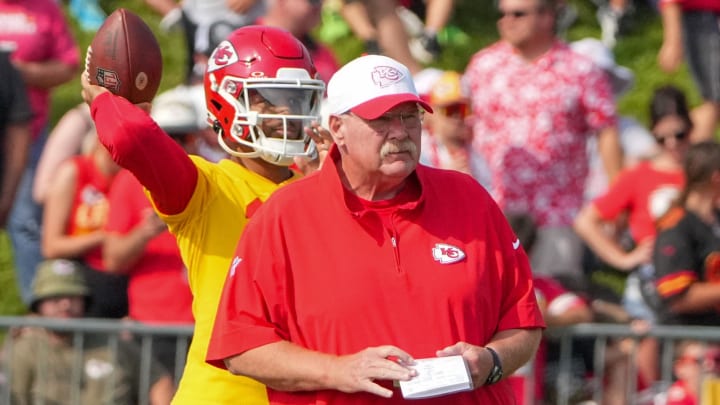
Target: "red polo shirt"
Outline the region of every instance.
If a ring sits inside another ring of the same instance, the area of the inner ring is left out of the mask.
[[[207,357],[209,363],[222,367],[222,359],[283,339],[312,350],[340,355],[355,353],[368,347],[389,344],[398,346],[416,358],[435,357],[435,351],[460,341],[484,346],[498,331],[517,328],[536,328],[545,326],[536,302],[528,260],[503,215],[483,187],[468,175],[419,166],[411,178],[415,183],[393,201],[377,203],[364,202],[344,189],[337,172],[339,153],[335,147],[320,172],[277,190],[250,221],[238,246],[219,307]],[[348,394],[337,391],[300,392],[278,392],[268,388],[271,404],[310,404],[331,403],[354,404],[396,403],[403,400],[399,391],[389,400],[368,393]],[[504,381],[495,385],[422,402],[464,404],[515,403],[511,387]]]

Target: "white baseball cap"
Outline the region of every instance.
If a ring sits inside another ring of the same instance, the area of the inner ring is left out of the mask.
[[[616,96],[621,95],[631,88],[634,82],[634,74],[629,68],[617,65],[611,50],[600,41],[594,38],[586,38],[571,43],[570,48],[577,53],[586,56],[598,66],[610,75],[612,84],[613,92]]]
[[[338,115],[351,111],[362,118],[370,120],[377,118],[399,104],[406,102],[415,102],[424,108],[427,112],[432,112],[431,107],[420,98],[414,84],[413,78],[406,66],[389,57],[378,55],[366,55],[352,60],[336,72],[329,81],[327,88],[327,94],[328,110],[331,115]]]

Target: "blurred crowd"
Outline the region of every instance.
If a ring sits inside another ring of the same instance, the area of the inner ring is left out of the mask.
[[[568,43],[562,37],[577,15],[572,3],[562,0],[496,0],[498,41],[474,53],[463,71],[442,70],[433,65],[447,48],[456,3],[449,0],[145,0],[162,18],[158,29],[182,31],[186,43],[185,81],[155,98],[150,114],[160,127],[188,153],[216,163],[228,156],[207,120],[203,76],[211,53],[233,29],[254,23],[282,28],[296,36],[309,50],[321,79],[327,82],[340,65],[330,45],[313,36],[330,8],[363,44],[365,52],[388,55],[410,68],[418,91],[434,110],[424,116],[420,163],[466,173],[485,187],[504,211],[531,261],[537,296],[549,328],[588,322],[627,323],[641,331],[659,324],[720,326],[720,229],[720,146],[715,142],[720,111],[720,2],[709,0],[662,0],[653,3],[664,28],[657,64],[670,73],[686,62],[703,101],[690,107],[682,90],[670,84],[656,88],[647,107],[649,123],[617,112],[617,101],[632,87],[636,73],[616,63],[611,49],[634,24],[634,0],[595,0],[601,36]],[[81,51],[56,0],[0,0],[0,133],[1,139],[0,226],[11,238],[16,277],[23,301],[37,314],[41,300],[68,293],[88,300],[84,311],[69,311],[72,317],[126,318],[153,324],[192,324],[192,299],[185,262],[174,238],[154,211],[138,179],[115,163],[97,138],[89,107],[84,103],[66,111],[54,126],[48,121],[52,89],[81,74]],[[719,365],[716,346],[685,340],[677,345],[673,386],[655,393],[671,404],[699,404],[703,374],[715,375]],[[554,398],[552,364],[558,360],[558,343],[546,338],[537,356],[533,382],[520,371],[514,377],[518,391],[526,384],[535,385],[535,404],[551,404]],[[606,355],[605,402],[612,405],[628,403],[625,397],[630,356],[624,341],[617,340]],[[659,379],[659,344],[647,337],[639,344],[637,390],[652,390]],[[93,0],[70,0],[68,10],[84,30],[96,31],[109,11]],[[176,369],[174,341],[156,338],[158,391],[173,390],[161,371]],[[596,365],[583,363],[593,346],[579,341],[574,354],[580,361],[576,399],[583,400],[584,386]],[[42,286],[54,281],[52,273],[78,273],[86,284],[58,284],[58,294],[48,294]]]

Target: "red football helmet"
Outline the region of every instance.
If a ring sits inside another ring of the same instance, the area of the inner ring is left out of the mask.
[[[316,146],[305,133],[304,128],[313,120],[320,121],[320,106],[325,87],[323,82],[316,78],[317,73],[308,51],[303,44],[287,31],[267,26],[245,26],[234,31],[216,47],[209,59],[204,83],[209,122],[218,134],[219,144],[230,154],[242,157],[258,157],[277,165],[291,165],[294,157],[313,157],[316,153]],[[239,150],[235,147],[238,143],[246,147]]]

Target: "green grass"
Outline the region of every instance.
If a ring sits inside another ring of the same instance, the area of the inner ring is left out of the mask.
[[[636,76],[635,86],[619,102],[620,113],[633,115],[647,123],[647,106],[653,89],[662,84],[673,83],[687,91],[691,105],[699,104],[699,98],[691,83],[685,68],[672,75],[663,74],[656,66],[656,55],[662,40],[661,26],[657,13],[642,1],[638,0],[635,23],[632,31],[621,38],[615,52],[617,62],[632,69]],[[497,39],[493,2],[488,0],[457,0],[457,10],[452,22],[470,36],[466,43],[452,43],[447,46],[441,58],[434,66],[462,71],[473,53]],[[154,29],[163,51],[164,73],[160,88],[160,92],[181,83],[184,73],[185,49],[181,33],[164,33]],[[7,253],[0,249],[0,285],[5,286],[0,297],[0,314],[17,313],[23,310],[14,288],[15,284]],[[600,37],[595,17],[595,7],[589,0],[569,0],[579,11],[578,21],[571,27],[567,35],[570,42],[587,36]],[[56,89],[52,98],[52,123],[56,122],[63,113],[81,101],[79,78]],[[157,27],[160,18],[149,9],[142,0],[101,0],[102,7],[109,12],[119,7],[125,7],[139,14],[152,27]],[[362,43],[347,35],[331,44],[342,63],[362,53]],[[69,18],[83,54],[92,39],[93,33],[80,32],[71,16]]]

